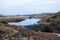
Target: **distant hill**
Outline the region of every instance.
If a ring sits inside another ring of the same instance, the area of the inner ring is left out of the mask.
[[[41,19],[51,16],[49,15],[54,15],[51,13],[40,13],[42,14],[37,14],[34,16],[32,17],[35,18],[41,18]]]
[[[0,15],[0,17],[6,17],[4,15]]]
[[[43,13],[37,14],[39,13],[35,14],[34,14],[22,15],[20,16],[28,16],[32,18],[43,18],[47,17],[51,15],[53,15],[53,13]]]

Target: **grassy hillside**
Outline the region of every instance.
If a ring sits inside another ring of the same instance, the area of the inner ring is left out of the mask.
[[[60,12],[56,12],[58,13],[52,14],[54,15],[43,19],[40,21],[38,21],[39,24],[43,24],[48,25],[48,28],[50,32],[59,33],[60,33]]]
[[[25,20],[24,17],[20,16],[6,16],[4,17],[0,17],[0,23],[1,21],[8,22],[17,22]]]

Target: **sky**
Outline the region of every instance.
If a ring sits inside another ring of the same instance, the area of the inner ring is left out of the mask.
[[[0,14],[5,15],[20,15],[31,14],[42,13],[51,12],[55,12],[60,11],[60,0],[0,0]]]

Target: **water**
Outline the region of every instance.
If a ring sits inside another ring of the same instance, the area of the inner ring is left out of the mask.
[[[14,25],[20,25],[24,26],[29,25],[37,24],[37,22],[41,19],[35,19],[31,18],[33,19],[27,19],[21,22],[10,22],[7,24]]]

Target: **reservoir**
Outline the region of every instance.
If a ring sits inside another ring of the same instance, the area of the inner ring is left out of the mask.
[[[37,24],[37,22],[41,19],[37,19],[31,18],[32,19],[27,19],[23,21],[19,22],[8,22],[8,24],[13,25],[20,25],[24,26],[29,25]]]

